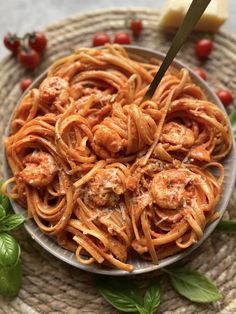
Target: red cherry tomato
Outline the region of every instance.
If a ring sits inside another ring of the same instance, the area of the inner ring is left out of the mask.
[[[34,32],[33,33],[29,35],[29,41],[28,39],[29,47],[30,47],[36,51],[40,53],[41,53],[46,49],[47,43],[47,39],[43,32]]]
[[[13,54],[17,54],[18,50],[19,52],[20,46],[20,40],[16,35],[11,33],[7,33],[7,35],[5,36],[3,41],[6,48],[10,50]]]
[[[207,80],[207,78],[206,74],[202,69],[196,68],[195,67],[194,71],[197,75],[201,77],[202,79]]]
[[[110,39],[108,35],[105,33],[96,33],[93,38],[93,47],[100,46],[101,46],[107,43],[110,43]]]
[[[195,45],[195,52],[198,58],[202,60],[207,59],[210,54],[211,53],[213,48],[213,44],[212,40],[203,38],[203,39],[198,40]]]
[[[125,32],[120,32],[115,35],[114,43],[120,44],[123,45],[127,45],[131,43],[131,41],[129,35]]]
[[[32,79],[30,78],[27,78],[23,79],[20,83],[20,87],[23,93],[31,84],[32,82]]]
[[[229,90],[218,90],[217,93],[216,93],[219,98],[225,107],[227,107],[233,100],[233,96],[231,91]]]
[[[131,19],[130,24],[130,28],[134,36],[139,36],[142,31],[143,25],[142,26],[142,21],[141,19],[137,19],[133,18],[135,19]]]
[[[17,57],[20,64],[27,69],[32,70],[34,70],[38,65],[40,61],[40,56],[37,51],[28,48],[24,48],[20,50]]]

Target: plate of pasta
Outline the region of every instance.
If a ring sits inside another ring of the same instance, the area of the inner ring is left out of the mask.
[[[233,190],[236,171],[235,158],[235,146],[229,121],[223,106],[207,84],[182,63],[175,61],[166,73],[151,99],[143,101],[143,97],[160,65],[164,54],[139,47],[108,44],[101,48],[79,48],[71,55],[57,61],[33,83],[20,100],[9,123],[5,141],[4,170],[6,180],[2,189],[10,197],[14,211],[27,213],[28,217],[25,227],[32,237],[46,250],[67,263],[87,271],[111,275],[137,274],[152,271],[171,264],[190,254],[210,235],[223,215]]]

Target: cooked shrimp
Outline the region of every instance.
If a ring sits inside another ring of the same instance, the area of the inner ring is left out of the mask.
[[[40,96],[40,102],[43,104],[50,104],[64,91],[68,89],[68,85],[69,86],[67,81],[59,77],[49,77],[51,78],[46,78],[41,84],[39,88]]]
[[[125,189],[119,176],[119,169],[100,169],[96,174],[88,183],[87,188],[85,192],[86,203],[88,203],[97,206],[111,206],[118,203],[120,195],[124,193]]]
[[[203,147],[205,146],[199,146],[195,148],[190,151],[188,157],[201,161],[203,161],[210,162],[211,160],[210,152]]]
[[[191,147],[194,143],[194,134],[192,130],[181,124],[179,124],[175,122],[170,122],[166,124],[165,124],[162,131],[161,142],[164,143],[168,143],[172,145],[180,145],[184,147]]]
[[[171,209],[175,209],[179,208],[183,206],[184,200],[188,193],[186,190],[186,186],[198,177],[187,169],[171,169],[169,170],[164,170],[155,175],[151,183],[151,193],[154,200],[157,205],[162,208]]]
[[[75,84],[71,86],[70,85],[69,93],[71,97],[75,100],[78,100],[83,94],[83,87],[81,83],[76,83],[78,84]]]
[[[36,188],[40,188],[49,184],[53,181],[55,175],[58,170],[58,168],[52,156],[45,152],[40,152],[34,152],[31,154],[26,156],[23,161],[23,165],[26,167],[15,176],[17,176],[17,180],[23,181],[28,184]]]
[[[98,128],[95,133],[94,136],[94,143],[92,144],[93,150],[94,148],[95,153],[104,158],[110,157],[110,153],[116,153],[122,150],[125,146],[126,140],[121,138],[117,132],[105,126],[101,127],[103,128]]]

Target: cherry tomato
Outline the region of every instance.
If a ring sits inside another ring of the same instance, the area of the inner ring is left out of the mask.
[[[125,32],[120,32],[115,35],[114,43],[127,45],[131,43],[131,41],[129,35]]]
[[[229,90],[218,90],[217,93],[216,93],[219,98],[225,107],[227,107],[233,100],[233,96],[231,91]]]
[[[143,25],[142,26],[142,21],[141,19],[133,18],[135,19],[131,19],[130,24],[130,28],[134,36],[139,36],[142,31]]]
[[[18,50],[19,52],[20,46],[20,40],[16,35],[11,33],[7,33],[7,35],[5,36],[3,41],[6,48],[10,50],[13,54],[17,54]]]
[[[24,48],[20,50],[17,57],[20,64],[27,69],[32,70],[34,70],[38,65],[40,61],[40,56],[37,51],[34,50],[29,48],[24,47]]]
[[[40,53],[41,53],[46,49],[47,43],[47,39],[43,32],[34,32],[33,33],[29,35],[29,39],[28,41],[29,47],[30,47],[36,51]]]
[[[110,43],[110,39],[108,35],[105,33],[96,33],[93,38],[93,47],[100,46],[101,46],[107,43]]]
[[[32,79],[30,78],[27,78],[23,79],[20,83],[20,87],[23,93],[31,84],[32,82]]]
[[[198,58],[202,60],[207,59],[210,54],[211,53],[213,48],[213,44],[212,40],[204,38],[199,40],[198,40],[195,45],[195,52]]]
[[[202,69],[196,68],[195,67],[194,71],[197,75],[201,77],[202,79],[207,80],[206,74]]]

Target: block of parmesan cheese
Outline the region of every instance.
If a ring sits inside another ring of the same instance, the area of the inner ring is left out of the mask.
[[[228,0],[211,0],[203,15],[197,24],[195,28],[197,30],[209,32],[217,32],[222,24],[225,22],[228,16]],[[169,0],[166,8],[161,16],[160,26],[165,27],[179,27],[192,1],[193,0]]]

